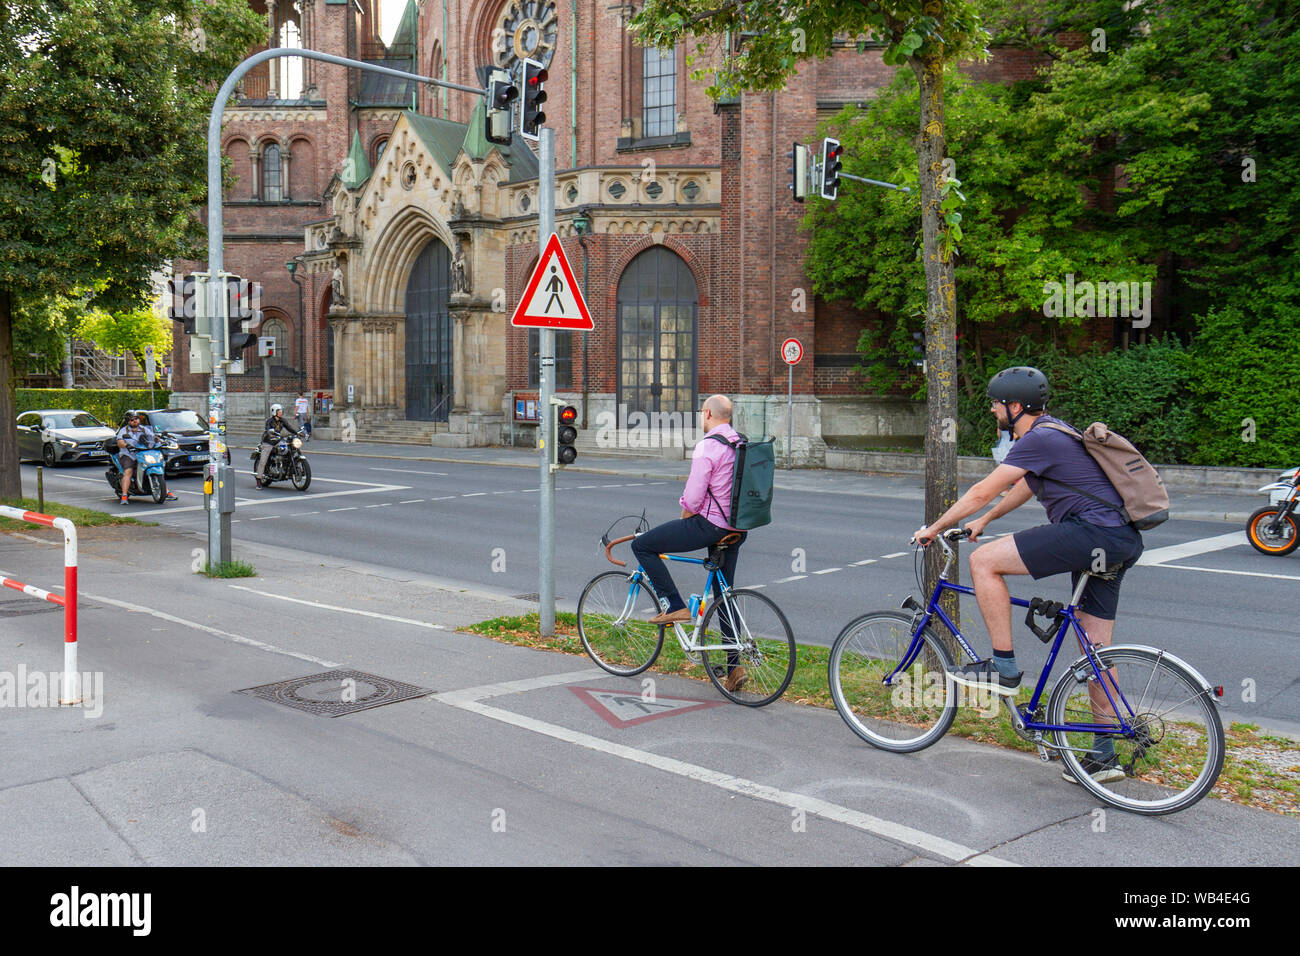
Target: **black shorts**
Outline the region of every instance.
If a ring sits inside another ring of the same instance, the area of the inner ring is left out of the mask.
[[[1092,568],[1096,559],[1103,558],[1106,567],[1113,567],[1123,562],[1125,566],[1114,580],[1090,579],[1080,600],[1079,610],[1104,620],[1115,620],[1121,582],[1128,566],[1135,562],[1144,550],[1140,533],[1129,525],[1108,527],[1091,524],[1072,514],[1059,523],[1044,525],[1014,533],[1013,538],[1022,562],[1035,580],[1065,572],[1072,572],[1072,587],[1076,585],[1081,571]]]

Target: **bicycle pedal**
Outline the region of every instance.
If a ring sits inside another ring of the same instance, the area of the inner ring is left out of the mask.
[[[1046,747],[1041,744],[1037,747],[1040,762],[1051,762],[1052,756]]]

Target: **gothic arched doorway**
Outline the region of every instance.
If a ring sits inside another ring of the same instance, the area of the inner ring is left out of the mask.
[[[406,288],[405,307],[405,418],[412,421],[447,421],[453,399],[453,351],[452,322],[448,308],[451,289],[450,254],[444,243],[435,237],[428,242],[412,267]]]
[[[682,413],[684,421],[692,421],[696,403],[698,299],[696,283],[688,265],[672,251],[657,245],[634,258],[620,277],[617,294],[618,317],[619,405],[625,405],[629,415],[634,412]]]

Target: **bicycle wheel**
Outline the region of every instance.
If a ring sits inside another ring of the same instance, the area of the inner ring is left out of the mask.
[[[1060,751],[1066,768],[1088,790],[1107,803],[1139,814],[1158,815],[1186,809],[1211,790],[1221,770],[1225,753],[1224,735],[1217,709],[1199,676],[1185,665],[1152,648],[1116,646],[1099,650],[1100,661],[1107,668],[1124,699],[1119,701],[1113,686],[1108,689],[1135,732],[1132,736],[1096,735],[1090,731],[1054,731],[1055,744],[1080,749]],[[1048,724],[1109,723],[1107,700],[1088,663],[1082,657],[1055,685],[1048,703]],[[1111,741],[1122,777],[1109,781],[1099,780],[1084,772],[1080,760],[1104,740]],[[1092,695],[1097,694],[1099,708],[1095,713]]]
[[[903,658],[912,641],[912,615],[899,611],[882,611],[865,614],[846,625],[832,645],[828,663],[828,681],[835,707],[850,730],[875,747],[900,754],[918,751],[932,745],[946,733],[956,716],[956,685],[946,671],[952,662],[950,653],[928,626],[922,636],[923,644],[907,669],[895,675],[890,684],[883,683]]]
[[[728,699],[745,706],[758,707],[775,701],[784,693],[792,678],[796,663],[796,645],[788,621],[774,602],[757,591],[733,588],[722,601],[716,601],[705,614],[699,644],[726,643],[733,639],[739,645],[736,650],[701,651],[701,662],[714,686]],[[745,679],[734,690],[725,686],[734,668],[745,668]]]
[[[643,576],[610,570],[596,576],[584,588],[577,607],[577,625],[580,638],[587,653],[598,666],[615,675],[633,676],[649,668],[658,657],[663,643],[663,627],[648,623],[648,619],[659,613],[658,601],[647,580]]]

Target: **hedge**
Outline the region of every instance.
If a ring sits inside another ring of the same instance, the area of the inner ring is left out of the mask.
[[[27,411],[49,409],[75,409],[89,412],[112,427],[118,427],[128,409],[166,408],[172,392],[163,388],[155,388],[151,394],[149,389],[32,389],[18,388],[16,392],[16,415]]]

